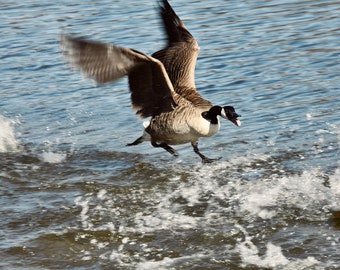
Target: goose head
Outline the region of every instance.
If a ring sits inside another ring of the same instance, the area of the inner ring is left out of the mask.
[[[230,106],[225,106],[221,108],[221,116],[226,119],[227,119],[233,123],[237,126],[241,126],[241,121],[237,118],[240,117],[242,116],[238,114],[235,111],[234,107]]]
[[[218,122],[217,116],[220,116],[230,121],[236,125],[236,126],[240,126],[241,124],[240,120],[237,118],[242,116],[238,114],[235,111],[234,107],[230,106],[223,106],[225,107],[217,106],[212,106],[209,111],[206,111],[202,113],[202,117],[211,122],[211,124],[217,124]]]

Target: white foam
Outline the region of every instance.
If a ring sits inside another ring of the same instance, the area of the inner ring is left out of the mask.
[[[319,218],[319,214],[326,213],[325,210],[340,201],[340,186],[338,183],[340,169],[335,174],[329,177],[330,188],[325,185],[323,179],[324,172],[318,168],[309,171],[305,171],[301,174],[287,175],[282,170],[282,175],[264,175],[262,171],[256,169],[254,161],[258,160],[259,157],[251,157],[247,156],[245,161],[239,160],[235,162],[244,164],[242,176],[243,174],[248,181],[247,181],[234,174],[230,175],[229,170],[231,164],[221,162],[217,165],[200,168],[196,173],[195,179],[201,179],[190,186],[181,188],[182,195],[190,201],[196,198],[200,191],[211,193],[213,197],[219,200],[226,200],[232,203],[233,210],[252,219],[253,218],[271,219],[282,213],[282,209],[289,208],[307,210],[306,214],[310,214],[311,217]],[[226,179],[225,185],[221,185],[213,179]],[[266,158],[262,157],[260,162],[266,162]],[[247,168],[249,165],[249,173]]]
[[[18,122],[4,117],[0,115],[0,153],[13,152],[15,152],[19,151],[19,143],[15,136],[14,128],[15,124],[18,124]]]
[[[310,256],[305,259],[290,259],[286,258],[282,252],[281,247],[275,245],[269,242],[266,246],[266,251],[264,255],[259,255],[259,250],[251,241],[247,240],[243,242],[238,244],[235,249],[240,255],[242,262],[242,266],[245,267],[253,265],[260,267],[273,269],[277,268],[282,269],[282,267],[287,270],[305,269],[309,267],[316,266],[320,265],[320,262],[314,258],[315,257]],[[317,269],[316,267],[312,269]]]
[[[143,262],[137,264],[135,269],[138,270],[161,270],[172,269],[176,269],[176,265],[182,263],[180,262],[192,261],[196,259],[203,258],[207,256],[205,254],[201,254],[197,253],[199,254],[194,254],[190,256],[184,256],[176,258],[172,258],[166,257],[161,260],[157,261],[152,260]]]
[[[334,174],[329,177],[329,182],[331,193],[330,200],[332,201],[330,209],[337,211],[340,211],[340,180],[339,182],[340,176],[340,169],[337,169]]]
[[[161,209],[162,206],[158,207],[153,214],[146,215],[142,212],[136,214],[135,219],[136,227],[132,230],[136,230],[143,233],[152,232],[156,230],[181,229],[194,229],[197,225],[198,220],[194,217],[184,215],[180,212],[175,214],[175,209],[171,209],[170,205],[162,203],[161,204],[165,208]]]
[[[56,163],[60,163],[66,160],[67,155],[64,153],[55,153],[51,151],[47,151],[40,154],[40,159],[44,162],[55,164]]]
[[[243,263],[244,267],[248,265],[256,265],[260,267],[272,268],[287,265],[289,261],[282,253],[281,248],[270,243],[266,244],[267,252],[262,256],[258,255],[259,251],[255,245],[250,241],[246,241],[237,245],[236,249],[239,253]]]
[[[279,217],[288,209],[300,209],[305,212],[305,218],[318,219],[322,216],[326,217],[327,213],[327,209],[340,208],[340,185],[338,181],[339,172],[335,173],[334,177],[329,177],[330,188],[324,185],[322,178],[323,172],[318,169],[303,172],[301,175],[274,175],[263,178],[262,173],[255,174],[253,179],[250,181],[230,177],[227,168],[233,165],[221,162],[216,165],[200,167],[194,174],[191,181],[178,183],[176,189],[165,194],[160,194],[159,199],[155,193],[154,201],[159,202],[151,213],[140,212],[135,214],[135,225],[134,229],[143,232],[152,232],[171,228],[175,230],[179,228],[184,229],[194,229],[203,222],[213,222],[217,218],[224,219],[219,211],[224,211],[228,213],[235,211],[240,215],[246,217],[248,221],[260,218],[266,220]],[[184,214],[181,203],[174,203],[174,198],[182,198],[186,207],[191,207],[201,203],[202,197],[206,193],[211,199],[207,202],[208,206],[214,206],[214,202],[221,201],[229,202],[226,206],[215,211],[215,207],[208,207],[204,215],[203,219],[199,219],[194,216]],[[227,179],[224,185],[214,179]]]
[[[281,269],[304,269],[312,266],[314,270],[325,265],[312,256],[301,258],[295,258],[283,252],[281,244],[274,239],[259,238],[259,234],[253,235],[252,227],[260,219],[264,220],[285,218],[284,215],[293,213],[288,209],[300,209],[304,219],[320,220],[327,216],[327,210],[340,201],[339,170],[329,177],[329,187],[325,186],[322,176],[326,173],[320,169],[316,169],[298,174],[287,173],[268,175],[256,170],[257,162],[262,170],[266,170],[265,164],[269,157],[263,156],[248,156],[237,159],[233,159],[229,162],[219,162],[215,164],[204,166],[198,165],[187,172],[184,167],[185,177],[181,174],[180,168],[174,168],[179,172],[170,178],[166,190],[157,185],[146,191],[142,189],[130,190],[129,201],[137,202],[142,197],[148,207],[131,212],[128,217],[121,213],[126,209],[119,203],[120,199],[113,196],[108,190],[102,189],[76,198],[75,203],[82,208],[79,216],[83,229],[100,230],[109,230],[113,233],[119,235],[120,243],[108,251],[111,245],[104,242],[92,240],[91,244],[100,248],[104,248],[100,259],[114,261],[118,266],[129,268],[132,264],[135,269],[171,269],[178,265],[191,260],[200,259],[201,253],[200,249],[190,257],[185,254],[177,258],[147,259],[156,250],[152,243],[139,242],[135,235],[156,234],[163,231],[179,231],[200,229],[205,226],[209,229],[211,225],[218,226],[222,225],[231,230],[224,232],[227,238],[240,230],[244,236],[240,238],[235,245],[224,246],[224,248],[240,258],[242,267],[249,267],[256,266],[260,268]],[[197,216],[187,213],[199,205],[203,203],[207,206]],[[129,252],[132,245],[136,250],[140,247],[143,252],[131,256]],[[238,165],[242,164],[242,172],[235,172]],[[237,225],[240,221],[245,223],[246,229]],[[257,172],[252,177],[248,177],[251,172]],[[210,252],[204,251],[206,257]],[[101,225],[97,223],[101,218]],[[244,172],[247,176],[242,178]],[[96,223],[92,221],[95,216]],[[148,196],[144,197],[144,191]],[[235,217],[230,213],[236,213]],[[156,251],[162,253],[161,249]]]
[[[289,270],[293,270],[310,267],[314,266],[315,267],[321,263],[313,257],[310,256],[305,259],[290,259],[286,258],[282,252],[282,248],[273,244],[269,241],[266,245],[266,250],[265,254],[261,256],[257,247],[252,241],[252,237],[250,237],[245,229],[241,226],[237,225],[237,227],[244,233],[245,239],[237,244],[234,251],[239,254],[242,261],[242,267],[245,267],[253,265],[260,267],[274,269],[278,268],[281,269],[283,268]]]
[[[269,219],[275,216],[281,211],[279,207],[284,207],[302,209],[309,209],[312,216],[318,216],[318,211],[323,211],[324,206],[329,206],[334,200],[339,201],[339,194],[337,194],[331,189],[325,186],[319,176],[323,174],[317,169],[309,171],[306,171],[299,175],[275,177],[266,181],[257,181],[241,188],[239,192],[244,195],[241,200],[241,210],[258,216],[264,219]]]
[[[105,189],[101,189],[97,194],[97,198],[101,200],[105,199],[107,192]]]
[[[90,222],[89,221],[89,214],[88,216],[90,198],[84,198],[80,196],[78,197],[76,197],[75,202],[76,205],[81,207],[82,209],[80,213],[80,219],[83,228],[88,228],[92,227],[92,223]]]
[[[306,118],[307,120],[311,120],[313,117],[311,113],[306,113]]]

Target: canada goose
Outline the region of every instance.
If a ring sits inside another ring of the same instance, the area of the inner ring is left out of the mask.
[[[218,116],[229,120],[237,126],[241,125],[237,114],[232,106],[213,106],[212,103],[202,98],[196,90],[194,76],[196,61],[199,51],[198,44],[169,4],[167,0],[163,0],[159,5],[161,15],[168,40],[166,47],[150,56],[132,49],[90,41],[61,34],[61,49],[72,66],[80,70],[86,75],[92,78],[99,83],[111,82],[127,75],[131,94],[132,106],[142,118],[151,117],[150,123],[146,123],[143,135],[127,146],[136,145],[145,141],[151,141],[152,146],[163,148],[174,156],[178,155],[176,151],[168,145],[176,145],[190,142],[195,153],[199,155],[204,163],[209,163],[213,161],[199,152],[197,140],[201,137],[208,137],[216,134],[220,127]]]

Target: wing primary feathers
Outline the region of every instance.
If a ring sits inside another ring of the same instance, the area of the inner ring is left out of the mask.
[[[99,83],[106,83],[115,81],[128,75],[130,87],[132,105],[136,109],[138,114],[142,117],[154,116],[164,112],[172,111],[177,105],[173,98],[175,92],[162,63],[158,60],[152,57],[132,49],[90,41],[84,39],[72,37],[68,35],[61,35],[60,40],[60,47],[67,61],[75,68],[82,71],[84,75],[93,79]]]

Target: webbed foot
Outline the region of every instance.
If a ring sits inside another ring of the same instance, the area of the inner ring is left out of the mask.
[[[194,152],[201,157],[202,161],[202,163],[207,164],[207,163],[211,163],[213,162],[221,159],[221,157],[219,158],[212,159],[207,157],[200,152],[198,148],[198,142],[196,141],[191,143],[193,147]]]
[[[217,158],[213,158],[212,160],[212,158],[208,158],[205,156],[200,158],[202,158],[202,163],[206,164],[211,163],[212,163],[221,159],[222,157]]]

